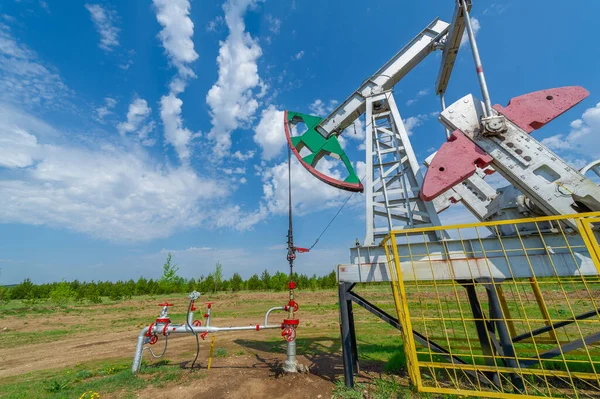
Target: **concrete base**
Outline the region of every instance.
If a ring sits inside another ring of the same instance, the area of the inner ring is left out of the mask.
[[[288,373],[304,373],[309,371],[309,367],[302,364],[300,364],[296,362],[291,362],[287,360],[283,364],[282,368],[283,372]]]

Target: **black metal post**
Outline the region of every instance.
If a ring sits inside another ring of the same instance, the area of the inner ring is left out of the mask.
[[[485,356],[485,363],[489,366],[495,366],[495,363],[493,359],[495,352],[492,346],[492,341],[494,337],[493,324],[491,325],[486,320],[475,289],[475,283],[472,279],[467,281],[458,281],[466,290],[473,316],[479,341],[481,346],[482,351]],[[486,375],[496,386],[500,386],[500,378],[498,373],[491,373],[486,373]]]
[[[514,348],[502,310],[496,287],[496,285],[500,283],[489,280],[484,283],[488,296],[490,316],[492,320],[494,320],[498,333],[501,352],[500,354],[503,356],[503,363],[507,366],[516,369],[519,367]],[[523,391],[524,389],[524,384],[520,375],[512,373],[511,378],[512,382],[518,390]]]
[[[357,347],[355,327],[353,311],[353,306],[351,298],[347,298],[348,312],[350,336],[350,340],[352,352],[353,371],[355,375],[359,375],[359,368]],[[352,286],[346,290],[346,294],[351,293]]]
[[[342,348],[342,356],[343,360],[345,385],[349,387],[354,387],[354,382],[353,378],[354,370],[353,350],[352,339],[352,334],[353,326],[350,321],[351,303],[347,295],[348,290],[353,284],[340,282],[338,285],[338,292],[340,316],[341,344]]]

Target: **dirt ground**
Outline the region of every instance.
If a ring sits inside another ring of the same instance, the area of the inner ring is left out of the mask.
[[[303,354],[298,357],[299,363],[308,367],[308,372],[293,374],[282,374],[279,367],[285,359],[285,343],[278,330],[232,332],[216,335],[216,348],[223,348],[227,355],[222,357],[213,357],[211,370],[206,369],[210,340],[202,341],[199,359],[200,365],[175,384],[168,384],[159,388],[152,385],[135,393],[137,397],[172,397],[176,395],[185,397],[244,398],[282,397],[293,396],[299,398],[330,398],[336,380],[342,379],[343,371],[339,339],[338,315],[335,292],[316,292],[298,295],[298,300],[306,310],[300,313],[301,323],[297,334],[303,338]],[[106,360],[133,359],[137,335],[142,327],[153,321],[158,315],[157,299],[135,298],[124,302],[99,305],[73,306],[69,311],[57,308],[46,313],[8,312],[0,321],[0,331],[7,325],[9,330],[0,333],[5,339],[0,340],[0,384],[14,377],[33,372],[71,367],[84,363]],[[286,295],[282,293],[247,293],[217,296],[212,324],[220,326],[255,324],[262,321],[264,311]],[[189,369],[195,354],[196,346],[193,336],[171,336],[165,358],[170,362],[168,367]],[[181,315],[188,307],[184,296],[168,298],[175,304],[171,318],[175,324],[185,320]],[[77,332],[51,337],[53,332],[67,329]],[[284,315],[273,313],[270,321],[278,324]],[[146,351],[144,358],[150,368],[155,362]],[[19,333],[31,334],[31,340],[19,341]],[[162,338],[152,349],[159,353],[164,343]],[[121,397],[118,391],[101,397]],[[377,372],[363,372],[362,380]]]

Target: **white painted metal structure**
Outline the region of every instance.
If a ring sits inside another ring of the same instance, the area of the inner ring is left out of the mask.
[[[572,206],[576,202],[584,204],[591,210],[600,210],[600,187],[571,166],[531,136],[509,120],[506,121],[507,130],[500,135],[490,136],[481,134],[481,120],[484,115],[483,103],[469,94],[456,102],[443,111],[440,117],[441,122],[450,130],[459,129],[475,143],[494,158],[492,164],[509,182],[530,199],[547,215],[560,215],[570,214],[580,211]]]
[[[366,232],[364,246],[375,245],[393,229],[434,226],[440,224],[438,216],[432,202],[425,202],[418,196],[423,178],[407,132],[396,105],[391,90],[366,97],[366,168],[367,172],[365,184],[366,202]]]
[[[317,131],[326,138],[332,134],[339,135],[350,125],[365,112],[367,97],[389,90],[428,55],[437,48],[441,39],[447,34],[450,24],[436,18],[422,31],[374,74],[362,83],[360,87],[317,126]]]

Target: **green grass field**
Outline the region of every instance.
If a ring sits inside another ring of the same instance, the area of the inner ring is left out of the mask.
[[[184,386],[210,380],[212,371],[205,370],[206,349],[201,358],[204,368],[193,372],[179,366],[179,362],[193,358],[196,343],[189,337],[186,345],[169,351],[161,361],[152,361],[146,353],[141,372],[135,377],[130,370],[136,336],[141,328],[154,320],[160,308],[155,305],[164,299],[176,304],[169,316],[173,322],[184,322],[187,299],[180,294],[157,298],[135,297],[130,300],[110,301],[104,297],[102,304],[70,304],[57,306],[49,302],[12,301],[1,306],[0,317],[0,352],[8,353],[6,361],[18,365],[21,352],[31,357],[33,371],[19,372],[19,367],[0,369],[0,397],[9,398],[90,398],[94,395],[123,398],[135,397],[146,389]],[[315,369],[330,367],[319,364],[335,364],[336,371],[327,377],[331,380],[329,392],[323,392],[324,397],[403,397],[413,395],[407,384],[404,356],[399,332],[357,306],[355,313],[361,367],[370,372],[369,381],[358,382],[356,390],[349,390],[342,384],[341,352],[338,319],[337,290],[317,291],[298,291],[300,325],[297,339],[298,353],[316,364]],[[285,292],[240,292],[232,294],[221,293],[209,296],[214,302],[213,325],[236,325],[250,319],[260,321],[267,308],[285,302]],[[285,354],[285,342],[278,333],[266,334],[249,332],[242,336],[218,335],[212,365],[227,361],[234,362],[239,358],[241,363],[251,362],[256,353]],[[394,308],[389,286],[367,286],[360,291],[372,301],[393,314]],[[88,353],[71,352],[76,358],[69,357],[69,344],[76,348],[88,345],[93,348],[95,342],[102,342],[118,336],[114,351],[99,355],[92,350]],[[56,365],[65,363],[64,367],[52,367],[52,362],[38,363],[56,356]],[[207,349],[208,340],[201,344]],[[37,357],[33,352],[40,351]]]

